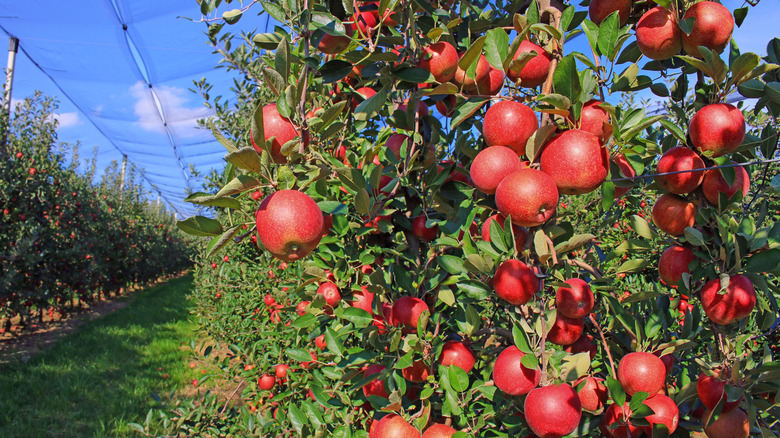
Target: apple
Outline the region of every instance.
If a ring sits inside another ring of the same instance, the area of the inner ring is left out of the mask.
[[[658,350],[652,353],[660,358],[664,364],[667,377],[671,373],[675,361],[675,357],[671,353],[662,355],[662,350]]]
[[[306,313],[305,311],[307,307],[310,303],[310,301],[301,301],[296,307],[296,313],[300,316],[304,315]]]
[[[588,334],[583,334],[577,341],[572,344],[565,347],[564,351],[568,353],[576,354],[585,352],[589,353],[591,359],[593,359],[597,352],[597,346],[595,342],[595,338]]]
[[[276,304],[276,301],[274,297],[270,294],[266,294],[264,298],[264,304],[269,307],[270,307]]]
[[[505,76],[504,72],[489,65],[489,71],[487,76],[480,81],[477,81],[477,93],[479,94],[495,96],[499,94],[504,84]]]
[[[339,288],[335,284],[331,282],[323,282],[318,288],[316,293],[322,295],[325,299],[327,306],[331,308],[337,306],[341,299]]]
[[[702,372],[698,378],[696,387],[699,398],[706,409],[713,410],[722,398],[724,401],[722,412],[724,413],[732,411],[740,405],[743,398],[741,395],[737,400],[728,401],[726,391],[726,382],[719,377],[725,374],[728,378],[728,373],[721,370],[716,370],[715,375],[710,376]]]
[[[611,135],[612,129],[610,122],[610,116],[608,112],[600,106],[603,102],[593,99],[585,103],[582,108],[579,123],[579,129],[596,135],[602,143]]]
[[[421,119],[422,118],[427,116],[430,114],[430,110],[427,104],[424,101],[420,100],[417,103],[417,113]],[[408,100],[403,103],[399,104],[395,110],[405,112],[408,110]]]
[[[482,127],[484,139],[488,146],[506,146],[515,151],[517,155],[524,155],[527,141],[539,127],[539,121],[533,110],[523,103],[512,101],[500,101],[489,108],[485,114]]]
[[[599,425],[600,430],[604,436],[616,438],[630,438],[639,437],[642,432],[639,428],[631,423],[630,418],[632,412],[629,407],[629,403],[627,401],[622,408],[613,403],[607,408]],[[616,424],[618,426],[612,426]],[[610,427],[616,427],[613,429]]]
[[[679,27],[676,17],[672,12],[662,6],[657,6],[644,13],[637,23],[636,28],[636,38],[638,46],[643,55],[655,60],[666,60],[679,53],[682,48],[682,32]]]
[[[546,340],[554,344],[564,346],[573,344],[575,342],[582,336],[584,328],[584,320],[581,318],[569,318],[557,313],[554,324],[547,334]]]
[[[278,364],[275,368],[274,374],[275,374],[276,379],[278,379],[280,383],[284,383],[286,379],[290,366],[289,366],[285,364]]]
[[[443,117],[451,117],[454,113],[455,107],[457,100],[454,95],[446,95],[443,99],[436,101],[435,106],[436,108]]]
[[[488,217],[481,228],[481,238],[485,241],[491,241],[490,232],[491,223],[495,220],[503,230],[506,218],[500,214],[495,214]],[[529,235],[528,230],[523,227],[513,224],[512,227],[516,248],[520,249],[524,247],[528,239]]]
[[[539,280],[531,268],[521,261],[516,259],[511,259],[505,261],[499,266],[494,275],[492,283],[497,295],[504,300],[514,305],[521,305],[525,304],[532,299],[534,295],[540,291]]]
[[[670,398],[663,394],[658,394],[645,400],[643,403],[652,409],[653,414],[644,418],[651,424],[648,426],[640,426],[640,429],[645,432],[648,436],[652,436],[653,425],[657,424],[661,424],[665,425],[670,435],[674,433],[678,426],[679,420],[679,409],[676,403]]]
[[[275,257],[286,262],[300,260],[317,247],[322,237],[323,222],[323,214],[316,202],[305,193],[294,190],[280,190],[266,197],[260,204],[256,213],[256,219],[257,235],[264,247]]]
[[[315,345],[318,349],[322,350],[326,350],[327,346],[324,335],[325,334],[318,336],[315,338]]]
[[[608,399],[608,393],[607,388],[604,384],[604,379],[592,376],[584,376],[575,381],[573,386],[579,389],[578,395],[583,409],[593,412],[597,412],[603,409]]]
[[[685,171],[685,173],[679,173],[668,175],[660,175],[656,176],[656,180],[663,188],[672,193],[679,194],[684,194],[689,193],[696,189],[701,183],[704,177],[704,171],[695,169],[703,169],[705,166],[703,161],[697,153],[683,146],[678,146],[670,149],[663,154],[658,163],[657,168],[657,173],[680,172]]]
[[[375,378],[368,382],[362,389],[365,396],[368,397],[372,395],[384,398],[388,398],[389,396],[385,389],[384,381]],[[373,375],[378,374],[386,369],[383,365],[375,364],[370,365],[364,370],[363,377],[366,378]]]
[[[733,105],[726,103],[709,104],[697,111],[691,119],[689,127],[689,132],[692,143],[702,154],[712,151],[712,157],[718,157],[734,151],[740,146],[745,136],[746,125],[742,112]]]
[[[556,307],[559,314],[568,318],[582,318],[590,314],[595,302],[594,295],[588,283],[581,279],[577,278],[572,278],[565,281],[571,287],[559,287],[556,292]]]
[[[513,224],[526,227],[531,227],[543,224],[552,217],[556,210],[559,198],[558,190],[554,181],[549,175],[539,170],[527,168],[517,171],[505,177],[497,187],[495,195],[495,202],[500,212],[505,216],[511,215]]]
[[[468,373],[473,369],[476,361],[474,354],[463,342],[452,340],[446,342],[443,347],[438,359],[439,363],[444,366],[456,366]]]
[[[298,133],[294,126],[290,120],[281,116],[277,109],[275,104],[268,104],[263,107],[262,111],[264,140],[267,141],[271,138],[275,137],[271,145],[271,158],[273,162],[282,164],[287,162],[287,157],[281,153],[281,149],[284,144],[298,137]],[[264,145],[257,145],[254,140],[252,131],[250,134],[250,140],[255,150],[261,155],[263,151]]]
[[[361,97],[360,100],[352,96],[351,105],[353,112],[361,102],[372,97],[376,94],[376,90],[369,87],[362,87],[355,90]]]
[[[721,325],[727,325],[735,321],[745,318],[751,313],[755,306],[756,302],[756,295],[754,287],[750,279],[744,275],[739,274],[730,276],[728,285],[724,294],[719,293],[721,286],[721,279],[715,279],[711,280],[704,285],[700,291],[702,308],[710,319],[714,322]]]
[[[491,146],[479,152],[473,160],[470,169],[470,176],[476,188],[486,194],[494,194],[499,183],[508,175],[519,169],[523,168],[522,161],[514,150],[508,147],[496,145],[497,146]]]
[[[619,381],[628,395],[632,395],[638,392],[646,392],[650,398],[658,393],[664,387],[665,383],[666,370],[663,361],[659,358],[651,353],[643,352],[633,352],[627,354],[620,360],[617,373]]]
[[[485,81],[489,74],[490,70],[490,66],[485,56],[480,54],[477,62],[476,69],[474,73],[474,77],[469,77],[466,71],[458,66],[455,74],[452,80],[458,87],[462,87],[463,90],[467,92],[473,92],[477,90],[477,83]],[[459,60],[463,58],[464,53],[460,55]]]
[[[361,286],[360,291],[353,292],[353,301],[349,302],[351,306],[364,310],[372,315],[374,314],[373,310],[373,306],[374,294],[370,292],[366,286]]]
[[[429,242],[435,240],[438,234],[439,229],[438,225],[428,228],[426,225],[427,218],[423,215],[414,218],[412,222],[412,233],[422,241]]]
[[[434,423],[427,428],[422,434],[422,438],[451,438],[453,434],[458,431],[451,427],[444,424]]]
[[[458,68],[459,57],[456,49],[449,43],[445,41],[439,41],[423,49],[421,57],[417,65],[418,68],[424,69],[431,73],[436,81],[440,83],[444,83],[453,79]]]
[[[328,54],[337,54],[342,52],[350,45],[351,41],[350,37],[354,31],[350,23],[346,23],[344,27],[345,36],[331,35],[323,32],[323,36],[317,44],[317,48],[321,53]]]
[[[513,59],[517,59],[522,53],[529,53],[533,52],[537,54],[528,61],[518,73],[510,69],[507,72],[507,76],[514,82],[520,81],[521,87],[533,88],[543,84],[547,78],[550,67],[553,57],[543,48],[527,40],[523,40],[518,47]]]
[[[676,288],[679,281],[682,280],[683,273],[690,273],[689,265],[697,258],[691,249],[677,245],[673,245],[666,249],[662,254],[659,260],[658,269],[659,275],[662,281],[667,285],[671,287]]]
[[[555,136],[546,145],[541,152],[540,165],[541,171],[549,175],[555,183],[560,193],[567,194],[585,194],[597,189],[605,181],[608,171],[608,153],[594,133],[582,130],[569,130]]]
[[[637,175],[634,169],[623,154],[619,154],[612,158],[613,162],[618,165],[619,168],[623,175],[613,175],[613,178],[624,177],[633,177]],[[621,187],[616,185],[615,190],[615,199],[619,198],[625,195],[630,189],[630,187]]]
[[[676,236],[682,236],[686,227],[691,227],[695,224],[696,214],[696,206],[691,202],[675,194],[665,193],[659,197],[654,205],[651,213],[652,221],[658,228],[671,235]]]
[[[705,427],[704,431],[708,438],[748,438],[750,435],[750,426],[749,419],[744,410],[736,409],[726,413],[722,413],[711,425]],[[702,420],[703,426],[708,423],[712,414],[712,410],[707,410],[703,416]]]
[[[397,299],[392,306],[392,319],[395,325],[404,325],[416,330],[418,326],[419,317],[425,312],[430,310],[427,305],[423,300],[413,297],[405,296]]]
[[[413,426],[407,422],[404,418],[397,414],[389,414],[381,419],[377,424],[376,428],[373,435],[370,435],[370,438],[420,438],[421,436],[420,432]]]
[[[408,367],[401,370],[403,377],[407,380],[414,383],[420,383],[425,382],[429,375],[430,375],[430,371],[428,367],[421,359],[412,363],[412,365]]]
[[[503,350],[496,359],[493,370],[493,379],[495,386],[505,393],[514,396],[527,394],[540,383],[541,376],[541,371],[537,369],[530,369],[521,364],[521,359],[525,354],[515,346],[510,346]]]
[[[630,14],[633,1],[631,0],[591,0],[588,11],[588,13],[590,20],[597,24],[599,24],[612,13],[616,11],[618,12],[619,22],[621,27],[626,24]]]
[[[352,17],[353,21],[350,24],[357,29],[359,38],[366,39],[371,38],[374,31],[378,24],[378,16],[377,11],[363,10],[356,10]]]
[[[257,382],[260,390],[270,390],[274,387],[275,383],[275,376],[268,374],[264,374],[260,377],[259,377]]]
[[[738,192],[742,192],[742,199],[748,194],[750,185],[750,179],[748,173],[742,166],[734,167],[735,175],[732,184],[728,185],[722,173],[721,169],[711,169],[706,172],[702,184],[702,190],[707,200],[714,205],[719,205],[719,201],[720,193],[724,193],[727,199],[732,198]]]
[[[688,54],[701,59],[702,55],[698,50],[698,46],[703,46],[716,53],[722,52],[731,39],[735,21],[730,11],[719,3],[712,1],[704,1],[691,5],[684,15],[683,19],[694,18],[693,28],[690,34],[681,33],[683,47]]]
[[[533,389],[526,397],[524,404],[524,413],[527,424],[533,433],[544,438],[560,438],[573,432],[579,424],[582,411],[581,404],[576,392],[570,385],[564,383]]]

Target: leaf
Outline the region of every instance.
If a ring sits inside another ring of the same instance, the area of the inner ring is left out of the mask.
[[[340,81],[350,73],[353,67],[351,63],[341,60],[331,60],[322,65],[317,72],[322,76],[323,83],[332,83]]]
[[[775,275],[780,274],[780,247],[768,250],[764,250],[750,256],[745,263],[744,269],[749,272],[762,273],[771,273]]]
[[[631,220],[631,227],[642,237],[649,239],[653,239],[658,235],[650,226],[647,220],[640,216],[636,215],[632,215]]]
[[[432,74],[427,70],[420,68],[412,67],[414,68],[403,68],[399,70],[392,73],[393,75],[402,80],[413,83],[425,83],[434,82],[435,80]]]
[[[453,275],[457,275],[465,272],[464,266],[464,262],[462,258],[450,255],[441,255],[436,257],[437,262],[439,266],[449,273]]]
[[[764,96],[765,92],[765,83],[759,79],[755,78],[744,82],[738,86],[738,90],[740,94],[747,98],[760,98]]]
[[[733,13],[735,19],[735,23],[738,27],[742,27],[741,26],[748,13],[748,7],[741,7],[734,10]]]
[[[513,341],[515,345],[520,351],[524,353],[533,355],[533,351],[531,347],[529,338],[527,333],[518,325],[514,323],[512,331]]]
[[[626,394],[623,389],[621,384],[617,380],[611,376],[606,376],[606,385],[608,389],[610,395],[614,402],[619,406],[623,406],[626,400]]]
[[[548,103],[556,108],[560,109],[567,110],[571,107],[571,103],[570,99],[565,96],[554,93],[543,95],[536,100],[540,102]]]
[[[189,202],[200,205],[228,208],[236,210],[240,210],[241,208],[240,202],[236,199],[229,197],[218,197],[206,193],[196,192],[184,199],[185,202]]]
[[[618,38],[620,27],[618,11],[614,11],[607,16],[599,25],[598,42],[598,46],[599,52],[605,55],[610,53],[615,46]]]
[[[287,357],[298,362],[307,362],[312,360],[311,354],[307,351],[303,349],[287,349],[286,352]]]
[[[295,404],[290,404],[288,408],[288,416],[294,428],[300,437],[302,434],[303,428],[307,423],[307,417]]]
[[[275,49],[278,45],[282,38],[278,34],[274,33],[261,33],[253,36],[252,41],[260,47],[264,49],[271,50]]]
[[[370,206],[371,208],[370,196],[365,188],[360,188],[357,192],[355,198],[355,207],[357,212],[362,215],[366,215],[370,214]]]
[[[707,244],[704,240],[703,234],[698,230],[692,227],[687,227],[684,231],[684,235],[687,242],[695,246],[704,246]]]
[[[642,271],[649,263],[649,261],[642,259],[632,259],[625,262],[618,268],[617,273],[634,273]]]
[[[553,91],[566,97],[571,101],[577,101],[581,91],[581,87],[579,75],[577,72],[576,59],[571,53],[562,58],[559,63],[553,74]]]
[[[488,298],[491,294],[491,290],[483,283],[477,280],[465,280],[457,283],[456,282],[456,286],[466,294],[470,298],[477,300],[483,300]]]
[[[386,104],[388,92],[386,88],[383,87],[379,92],[362,102],[355,108],[354,115],[357,120],[366,120],[375,116],[382,108]]]
[[[337,201],[322,201],[317,203],[323,213],[329,214],[340,215],[346,215],[348,212],[348,207],[344,204]]]
[[[229,153],[226,157],[226,161],[241,169],[253,172],[260,172],[261,168],[260,160],[258,155],[254,148],[246,147],[237,151]]]
[[[463,104],[456,107],[452,115],[451,128],[452,129],[470,117],[484,105],[487,101],[486,99],[478,98],[471,98]]]
[[[533,354],[525,354],[521,359],[521,363],[524,367],[532,370],[540,368],[539,367],[539,365],[537,357]]]
[[[290,74],[289,44],[286,37],[279,42],[279,44],[276,49],[274,59],[274,69],[285,79],[289,78]]]
[[[260,181],[247,175],[239,175],[223,187],[215,196],[220,197],[237,194],[261,185]]]
[[[344,352],[344,347],[336,332],[332,328],[328,327],[325,332],[325,339],[326,345],[329,351],[333,352],[337,357],[342,357]]]
[[[449,367],[448,372],[449,382],[453,390],[459,392],[463,392],[467,390],[469,386],[469,378],[466,372],[458,366],[453,365]]]
[[[742,54],[734,60],[731,67],[732,73],[732,83],[739,83],[740,80],[752,72],[760,63],[760,59],[758,55],[754,53],[749,52]]]
[[[539,155],[543,146],[551,136],[556,132],[556,125],[545,125],[536,130],[532,135],[527,142],[525,152],[528,159],[533,163]]]
[[[596,236],[587,233],[585,234],[580,234],[572,236],[568,241],[556,245],[555,249],[558,254],[562,254],[567,252],[572,251],[594,240]]]
[[[279,22],[283,23],[286,22],[286,14],[283,8],[278,4],[267,1],[259,1],[263,9],[266,12],[273,18]]]
[[[213,239],[209,244],[207,248],[207,256],[209,257],[213,255],[218,251],[227,245],[235,236],[238,232],[243,226],[243,223],[230,228],[226,231],[220,236]]]
[[[495,68],[503,71],[503,62],[506,58],[508,54],[509,44],[509,37],[503,29],[497,28],[487,30],[484,48],[485,56],[488,62]]]
[[[233,9],[231,10],[225,11],[222,15],[222,17],[225,21],[226,22],[231,25],[237,23],[241,17],[243,12],[239,9]]]
[[[207,121],[207,126],[211,129],[212,133],[217,141],[230,152],[238,150],[233,143],[224,136],[217,128],[211,120]]]
[[[177,225],[182,231],[195,236],[217,236],[223,233],[223,228],[219,221],[202,216],[195,216],[182,221],[177,221]]]

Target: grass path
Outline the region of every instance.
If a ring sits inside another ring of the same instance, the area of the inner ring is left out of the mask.
[[[195,378],[195,371],[188,367],[189,348],[185,348],[195,333],[196,325],[189,320],[189,304],[185,298],[192,286],[192,276],[185,276],[134,294],[128,306],[87,324],[78,331],[63,338],[52,347],[23,363],[0,365],[0,437],[88,437],[139,436],[127,427],[128,422],[143,423],[146,413],[155,404],[150,391],[163,395],[179,388]]]

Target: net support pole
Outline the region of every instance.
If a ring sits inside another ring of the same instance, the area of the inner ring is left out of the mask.
[[[11,106],[11,102],[16,56],[18,52],[19,40],[15,37],[9,37],[9,47],[8,60],[6,72],[6,81],[4,94],[4,109],[6,114],[10,115]]]
[[[120,177],[120,192],[123,191],[125,184],[125,179],[127,163],[127,155],[123,155],[121,172]]]

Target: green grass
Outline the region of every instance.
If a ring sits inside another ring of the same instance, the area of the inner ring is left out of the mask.
[[[127,427],[128,422],[143,423],[146,413],[155,403],[150,393],[165,394],[189,382],[195,373],[187,366],[188,350],[180,347],[188,345],[197,327],[189,319],[189,304],[185,298],[192,287],[192,276],[186,276],[132,295],[128,306],[87,324],[76,332],[60,340],[51,348],[33,357],[27,362],[0,366],[0,437],[84,437],[139,436]]]

